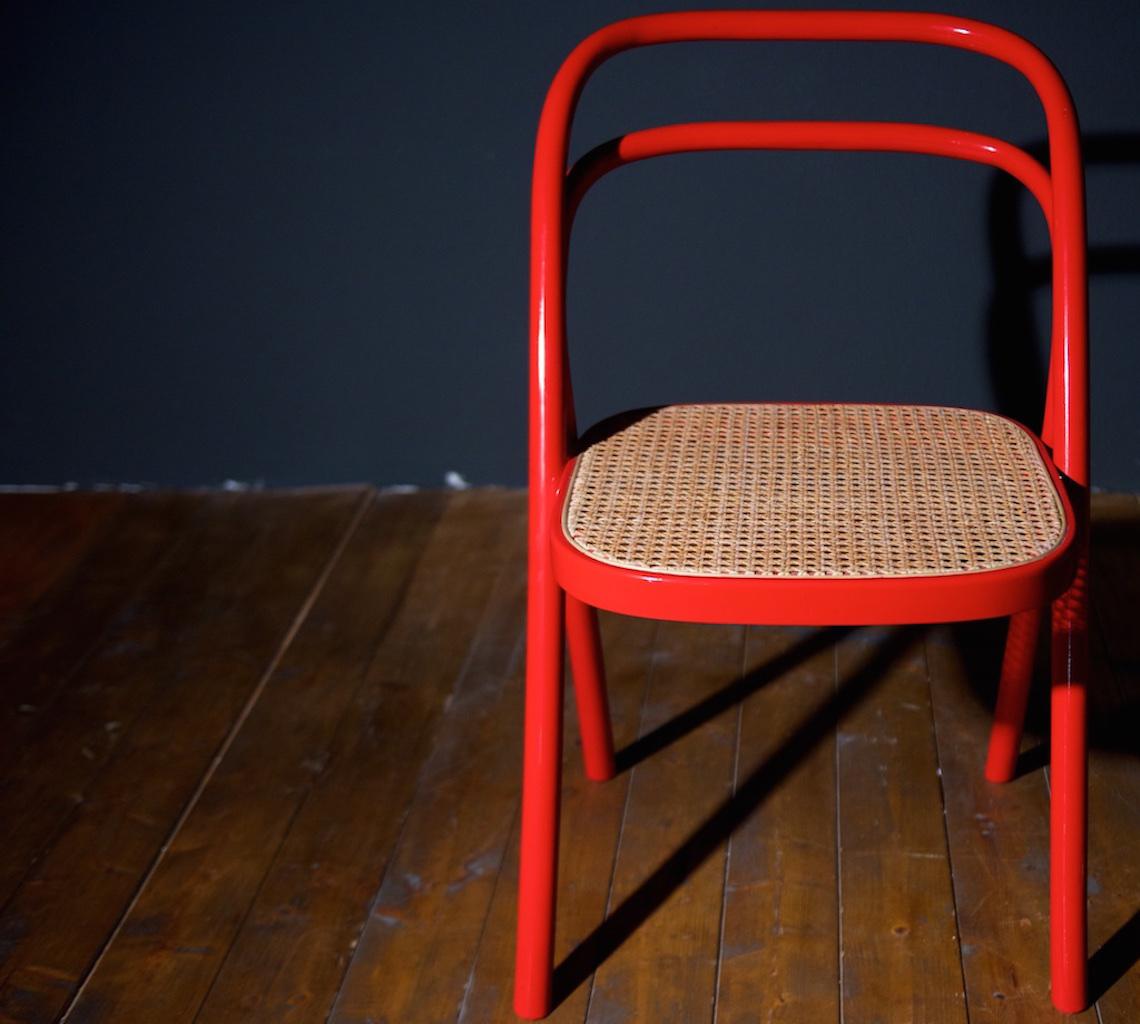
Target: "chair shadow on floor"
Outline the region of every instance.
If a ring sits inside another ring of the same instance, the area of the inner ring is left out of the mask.
[[[801,721],[765,763],[740,780],[733,795],[721,803],[638,887],[616,907],[554,970],[554,998],[557,1005],[585,981],[691,876],[766,799],[817,744],[831,735],[844,717],[870,694],[896,663],[923,642],[924,630],[920,627],[903,627],[886,632],[862,662],[841,679],[837,690]],[[627,769],[687,734],[837,641],[850,630],[836,628],[816,631],[791,648],[619,752],[619,770]]]

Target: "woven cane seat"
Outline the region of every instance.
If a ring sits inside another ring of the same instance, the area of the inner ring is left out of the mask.
[[[1065,513],[1050,471],[1031,435],[1017,424],[986,412],[942,407],[882,405],[714,404],[672,406],[650,411],[588,447],[576,461],[563,509],[563,530],[570,543],[597,561],[638,570],[692,576],[788,578],[859,578],[951,575],[1001,569],[1040,559],[1059,545],[1066,531]]]

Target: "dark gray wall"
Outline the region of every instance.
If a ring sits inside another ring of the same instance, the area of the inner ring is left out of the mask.
[[[0,483],[129,481],[207,485],[231,478],[281,484],[359,480],[439,484],[450,469],[477,483],[524,481],[528,175],[534,129],[544,89],[563,54],[590,29],[621,16],[658,9],[661,1],[542,3],[5,4],[0,18],[4,390],[0,394]],[[584,205],[573,255],[570,324],[582,421],[625,407],[680,399],[903,399],[979,405],[1037,420],[1048,312],[1042,222],[1027,200],[988,169],[918,156],[734,154],[666,158],[612,176]],[[629,53],[602,70],[584,95],[574,151],[626,129],[677,120],[750,117],[844,117],[945,122],[1033,144],[1044,128],[1031,90],[1012,72],[977,56],[896,45],[706,44]],[[1096,484],[1140,491],[1137,327],[1140,315],[1140,31],[1134,3],[957,3],[958,11],[1018,30],[1051,54],[1071,85],[1088,139]]]

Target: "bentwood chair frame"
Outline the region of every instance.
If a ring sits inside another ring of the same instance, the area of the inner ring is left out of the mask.
[[[539,1018],[550,1011],[558,845],[564,641],[569,647],[587,775],[601,781],[614,775],[614,758],[595,608],[670,620],[779,625],[872,625],[1011,617],[985,776],[1006,781],[1014,774],[1041,610],[1052,605],[1050,922],[1052,998],[1059,1010],[1075,1013],[1086,1005],[1086,795],[1087,567],[1089,457],[1084,198],[1077,119],[1068,90],[1050,60],[1023,38],[985,23],[938,14],[870,12],[704,11],[634,17],[600,29],[572,51],[553,80],[540,119],[533,177],[530,330],[529,578],[524,769],[515,1008],[522,1017]],[[933,154],[991,165],[1016,177],[1033,193],[1048,223],[1052,244],[1052,333],[1043,429],[1034,442],[1064,511],[1064,535],[1047,556],[991,571],[939,575],[857,578],[710,576],[647,571],[594,558],[566,537],[562,516],[578,446],[565,342],[566,254],[573,215],[585,191],[608,171],[655,155],[718,149],[874,150]],[[568,169],[568,143],[573,112],[585,81],[602,62],[624,50],[652,44],[709,40],[813,40],[902,41],[952,47],[986,55],[1016,68],[1033,85],[1043,106],[1049,135],[1049,169],[1006,141],[955,129],[903,123],[802,121],[758,121],[682,124],[637,131],[595,148]]]

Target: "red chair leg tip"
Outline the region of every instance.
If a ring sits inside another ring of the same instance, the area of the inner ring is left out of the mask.
[[[514,1003],[515,1014],[520,1018],[526,1020],[541,1020],[550,1013],[550,1007],[544,1003],[527,997],[516,995]]]
[[[601,783],[611,780],[616,774],[616,765],[612,756],[606,759],[587,760],[585,764],[585,771],[588,778],[592,781]]]
[[[1084,1012],[1088,1007],[1088,1000],[1084,993],[1068,994],[1065,999],[1054,994],[1052,1000],[1054,1006],[1059,1012],[1067,1014],[1076,1014]]]
[[[1010,782],[1014,777],[1015,773],[1014,769],[1004,765],[998,766],[993,766],[987,765],[984,772],[984,776],[987,781],[996,784],[1002,784]]]

